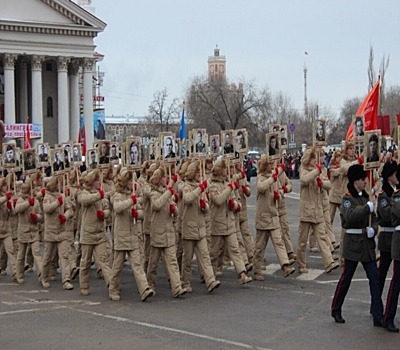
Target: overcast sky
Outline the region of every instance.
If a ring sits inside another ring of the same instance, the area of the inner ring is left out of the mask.
[[[227,61],[227,76],[230,81],[253,81],[258,88],[268,87],[272,93],[283,92],[288,96],[299,111],[303,111],[304,101],[304,86],[303,69],[305,62],[308,69],[308,100],[318,102],[321,110],[328,108],[337,115],[345,99],[364,96],[367,92],[368,84],[367,70],[370,45],[374,48],[376,72],[384,54],[391,57],[386,77],[386,85],[400,85],[400,25],[399,20],[400,0],[287,0],[283,1],[271,0],[144,0],[92,0],[96,15],[107,24],[106,30],[95,39],[97,50],[105,55],[104,61],[100,63],[101,70],[105,72],[104,86],[101,93],[105,98],[106,115],[124,115],[134,113],[136,117],[146,115],[154,93],[167,87],[170,100],[175,97],[182,99],[193,77],[207,74],[207,60],[217,44]]]

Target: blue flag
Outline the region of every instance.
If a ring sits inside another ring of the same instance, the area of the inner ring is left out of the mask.
[[[186,126],[184,112],[184,108],[183,108],[181,120],[181,123],[179,135],[181,144],[181,146],[180,144],[181,150],[180,154],[181,158],[186,158]]]

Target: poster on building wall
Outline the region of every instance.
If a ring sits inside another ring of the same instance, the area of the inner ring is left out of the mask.
[[[16,124],[4,124],[5,134],[6,132],[5,138],[24,138],[24,131],[26,127],[27,124],[23,123],[20,123]],[[40,124],[34,123],[32,124],[28,124],[29,128],[30,136],[32,138],[40,138],[42,133],[42,125]]]
[[[93,116],[94,126],[93,124],[94,130],[94,139],[97,140],[105,140],[106,136],[105,129],[105,110],[103,109],[95,109],[93,112]]]

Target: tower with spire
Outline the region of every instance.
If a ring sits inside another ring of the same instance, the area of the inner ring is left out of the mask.
[[[225,56],[221,56],[220,54],[220,50],[216,44],[216,48],[214,50],[214,54],[213,56],[209,56],[208,61],[208,77],[210,81],[217,81],[226,82],[226,60]]]

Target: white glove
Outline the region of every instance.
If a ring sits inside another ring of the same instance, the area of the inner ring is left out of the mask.
[[[369,206],[370,212],[371,213],[375,212],[374,211],[374,203],[372,201],[368,201],[367,204]]]
[[[371,227],[367,227],[367,234],[368,238],[373,238],[375,233],[373,228]]]

